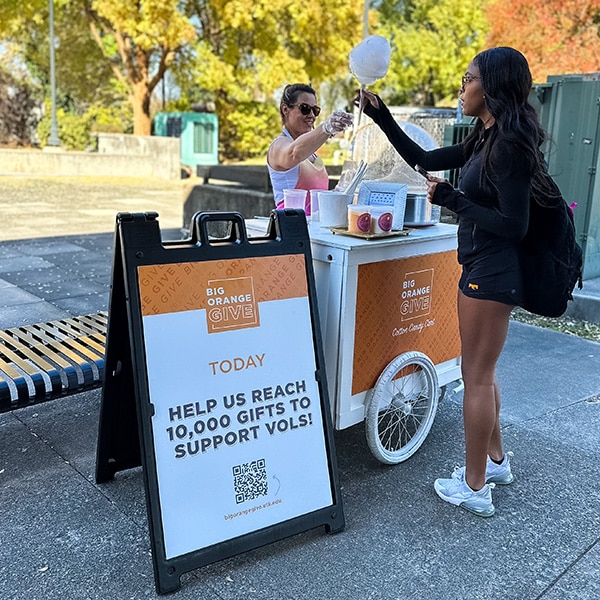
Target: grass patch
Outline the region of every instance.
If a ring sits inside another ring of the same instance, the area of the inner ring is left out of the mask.
[[[572,335],[600,343],[600,325],[584,321],[577,320],[567,316],[556,318],[550,318],[534,315],[520,308],[515,308],[511,314],[511,318],[515,321],[549,329]]]

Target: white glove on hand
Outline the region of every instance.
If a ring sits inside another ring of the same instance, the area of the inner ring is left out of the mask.
[[[351,126],[353,122],[353,114],[338,110],[340,111],[334,111],[322,125],[324,130],[330,137],[342,132],[347,128]]]

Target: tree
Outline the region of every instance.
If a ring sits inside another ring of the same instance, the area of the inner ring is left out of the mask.
[[[395,0],[383,0],[378,9],[380,24],[377,32],[390,40],[392,47],[392,59],[386,79],[374,85],[374,89],[384,90],[389,101],[401,104],[410,104],[434,106],[442,104],[455,104],[460,84],[460,78],[472,58],[485,46],[488,27],[481,0],[464,0],[460,3],[453,0],[408,0],[402,3]]]
[[[56,8],[54,15],[57,97],[59,106],[77,113],[85,111],[92,105],[115,105],[127,97],[122,85],[113,79],[113,72],[108,62],[90,35],[88,23],[80,3],[55,0]],[[43,18],[40,23],[33,27],[20,27],[11,36],[12,41],[19,46],[20,54],[31,75],[35,79],[49,92],[50,67],[49,44],[48,4],[46,1],[40,8],[39,16]]]
[[[182,3],[178,0],[81,0],[89,23],[91,34],[109,63],[115,77],[126,86],[133,109],[135,134],[149,135],[151,131],[150,105],[153,92],[176,57],[186,44],[191,43],[195,37],[194,27],[181,11]]]
[[[489,44],[493,46],[504,45],[512,46],[518,49],[527,57],[535,82],[544,82],[549,74],[559,74],[595,72],[600,71],[600,0],[493,0],[488,7],[491,25]]]
[[[43,0],[3,0],[0,3],[0,39],[4,39],[8,38],[19,30],[27,23],[30,28],[38,26],[43,22],[43,9],[45,4],[47,13],[48,1],[44,4]]]
[[[270,140],[280,128],[278,97],[285,83],[310,82],[318,91],[322,83],[335,81],[348,76],[348,56],[352,46],[360,41],[362,34],[362,4],[340,0],[322,0],[318,2],[299,2],[295,0],[196,0],[188,5],[188,15],[198,21],[198,42],[175,69],[176,79],[191,103],[211,98],[216,102],[222,136],[229,144],[222,149],[226,158],[239,158],[264,153]]]
[[[233,141],[227,156],[240,156],[257,153],[257,137],[269,137],[279,126],[277,95],[286,82],[309,81],[317,88],[327,80],[328,97],[334,98],[339,82],[348,83],[348,52],[362,35],[362,5],[342,0],[301,3],[289,0],[55,0],[55,28],[60,45],[57,51],[57,82],[60,107],[80,109],[81,103],[113,103],[105,92],[125,90],[134,109],[134,133],[149,133],[152,94],[168,69],[173,69],[183,93],[179,107],[214,100],[220,118],[222,137]],[[0,7],[0,39],[11,38],[20,43],[27,64],[43,84],[49,72],[47,58],[47,0],[4,0]],[[96,47],[90,47],[89,33]]]
[[[13,65],[6,65],[0,64],[0,144],[23,146],[31,145],[39,115],[35,110],[39,105],[39,92],[23,73]]]
[[[54,0],[54,26],[56,55],[57,111],[60,116],[58,123],[61,143],[64,147],[86,148],[92,144],[91,133],[99,131],[127,132],[131,130],[132,116],[128,104],[126,87],[114,78],[112,69],[90,34],[88,22],[81,2],[70,0]],[[12,65],[18,65],[25,74],[22,78],[35,82],[37,93],[37,108],[42,111],[44,94],[48,100],[50,93],[49,18],[48,0],[6,0],[0,7],[0,38],[4,49],[10,48],[14,57]],[[37,125],[40,144],[45,145],[49,131],[50,116],[48,112]],[[77,139],[77,145],[69,144],[72,139]],[[88,133],[81,136],[82,128]],[[50,105],[46,101],[46,113]]]

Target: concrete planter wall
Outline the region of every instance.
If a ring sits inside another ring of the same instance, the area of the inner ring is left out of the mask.
[[[98,152],[86,152],[70,151],[48,147],[44,150],[0,149],[0,174],[28,174],[40,176],[72,176],[155,177],[168,180],[180,178],[180,147],[179,140],[174,138],[112,134],[98,134],[99,148]]]

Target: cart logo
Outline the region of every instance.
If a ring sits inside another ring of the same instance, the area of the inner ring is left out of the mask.
[[[253,277],[239,277],[235,278],[208,280],[206,291],[206,313],[208,334],[229,330],[234,330],[260,326],[258,307],[255,295]]]
[[[405,321],[429,315],[431,311],[432,299],[433,269],[427,269],[419,271],[405,273],[402,290],[401,315],[401,320]]]

